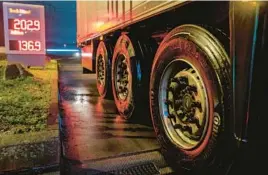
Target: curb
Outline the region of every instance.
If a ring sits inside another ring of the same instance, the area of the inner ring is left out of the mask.
[[[58,97],[59,87],[58,83],[59,77],[59,64],[57,60],[55,60],[57,63],[57,70],[55,74],[53,73],[51,80],[51,104],[49,110],[49,116],[47,122],[48,125],[52,125],[57,123],[57,118],[59,111],[58,107],[59,101]]]
[[[22,175],[29,174],[41,174],[50,172],[54,172],[59,171],[59,164],[53,164],[49,165],[40,167],[36,167],[30,168],[21,169],[14,171],[8,171],[0,172],[0,175],[13,175],[17,174],[21,175],[24,174]]]

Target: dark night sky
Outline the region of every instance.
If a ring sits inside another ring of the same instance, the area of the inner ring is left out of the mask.
[[[48,2],[44,2],[46,9],[46,23],[47,47],[49,47],[51,41],[52,44],[53,42],[53,46],[58,48],[59,47],[63,47],[63,44],[67,44],[67,48],[74,47],[76,47],[75,43],[76,41],[76,1],[46,1]]]

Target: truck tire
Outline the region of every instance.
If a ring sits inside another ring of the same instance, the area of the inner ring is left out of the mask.
[[[121,35],[117,41],[114,51],[112,61],[112,88],[114,100],[117,108],[120,115],[126,119],[130,119],[135,108],[135,84],[136,76],[135,78],[136,72],[136,61],[134,48],[132,43],[128,36],[124,34],[125,35]]]
[[[200,175],[203,170],[214,171],[213,167],[223,161],[223,154],[228,154],[229,145],[226,142],[229,135],[229,122],[231,98],[231,73],[230,60],[224,48],[218,40],[209,32],[205,29],[195,25],[182,25],[172,30],[164,39],[161,43],[154,58],[150,79],[150,106],[151,116],[155,132],[159,141],[162,146],[163,153],[167,160],[170,164],[178,167],[178,163],[183,168],[194,171],[198,170]]]
[[[99,95],[103,98],[105,98],[109,96],[110,92],[110,80],[111,82],[110,75],[111,74],[110,71],[111,71],[109,61],[109,55],[106,48],[105,43],[102,41],[101,41],[98,46],[96,54],[96,65],[97,87]]]

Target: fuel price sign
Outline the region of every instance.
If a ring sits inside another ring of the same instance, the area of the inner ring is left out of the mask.
[[[30,55],[34,55],[38,54],[45,55],[45,27],[44,10],[44,6],[16,3],[10,3],[4,2],[3,5],[4,24],[5,34],[5,42],[7,54],[26,55],[24,54]]]

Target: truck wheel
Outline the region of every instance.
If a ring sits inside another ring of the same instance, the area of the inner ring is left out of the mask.
[[[96,54],[96,68],[97,84],[97,88],[100,96],[103,98],[107,97],[109,93],[110,85],[110,74],[109,57],[105,44],[103,41],[101,41],[98,46]]]
[[[132,44],[129,38],[125,35],[121,35],[117,41],[114,51],[112,62],[112,88],[114,100],[120,115],[126,119],[130,118],[134,110],[135,106],[134,98],[135,88],[135,77],[134,77],[136,69],[136,61],[134,49]]]
[[[198,26],[192,25],[185,25],[177,27],[173,30],[164,38],[157,51],[152,67],[150,83],[150,108],[153,125],[158,139],[162,146],[164,154],[169,162],[174,165],[180,164],[182,167],[193,170],[208,169],[208,165],[215,165],[221,157],[220,152],[226,154],[228,152],[222,152],[218,149],[228,148],[227,143],[222,144],[223,137],[228,129],[227,121],[230,113],[229,109],[231,89],[231,76],[230,61],[226,52],[218,40],[210,33],[206,30]]]

